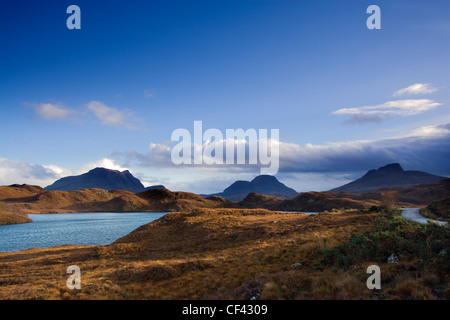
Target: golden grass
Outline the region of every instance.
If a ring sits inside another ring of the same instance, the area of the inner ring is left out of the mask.
[[[83,212],[131,212],[154,211],[179,211],[190,210],[194,208],[210,208],[236,206],[235,204],[231,203],[220,197],[215,197],[205,198],[195,194],[183,192],[172,192],[166,189],[154,189],[136,194],[127,191],[119,190],[108,191],[96,188],[71,191],[47,191],[39,187],[23,185],[0,187],[0,205],[4,207],[6,211],[23,214],[56,213]]]
[[[30,222],[33,221],[26,216],[28,215],[13,213],[5,210],[4,206],[0,203],[0,225],[4,225],[17,224]]]
[[[0,225],[4,225],[17,224],[31,222],[32,220],[25,216],[26,215],[16,214],[4,211],[0,211]]]
[[[12,253],[0,253],[0,299],[249,299],[253,297],[263,299],[429,299],[437,298],[430,288],[441,280],[430,275],[418,281],[413,274],[405,273],[404,268],[408,268],[407,262],[396,264],[381,264],[383,285],[381,290],[369,290],[366,286],[366,267],[375,262],[368,261],[345,270],[320,266],[321,253],[317,250],[330,248],[349,240],[351,232],[362,233],[375,225],[378,214],[344,211],[327,214],[308,215],[300,213],[284,213],[254,209],[198,209],[190,211],[171,213],[138,229],[109,246],[68,246],[45,249],[34,249]],[[67,290],[66,285],[66,268],[71,264],[79,265],[82,273],[82,290]],[[439,283],[443,290],[449,291],[450,285]],[[303,264],[293,269],[295,263]]]
[[[349,233],[365,229],[372,216],[349,213],[338,215],[309,215],[298,213],[279,213],[266,210],[232,209],[199,209],[188,212],[171,213],[156,221],[142,227],[112,245],[87,247],[74,246],[27,250],[20,253],[0,253],[0,298],[5,299],[212,299],[248,299],[253,294],[259,294],[265,290],[266,278],[286,273],[290,277],[301,274],[301,278],[310,278],[318,258],[317,249],[333,246],[341,240],[348,239]],[[65,287],[66,269],[71,263],[81,267],[83,289],[78,292],[69,290]],[[293,299],[296,295],[291,290],[282,288],[280,298],[285,298],[284,293]],[[291,264],[301,262],[306,270],[292,270]],[[263,294],[269,295],[273,288]]]

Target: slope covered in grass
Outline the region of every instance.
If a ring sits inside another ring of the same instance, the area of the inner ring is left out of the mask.
[[[395,214],[369,211],[338,211],[313,215],[298,213],[284,213],[258,209],[198,209],[189,211],[171,213],[141,227],[108,246],[65,246],[46,249],[34,249],[11,253],[0,253],[0,297],[5,299],[301,299],[450,299],[449,250],[450,228],[433,225],[424,226],[407,221]],[[66,268],[71,264],[79,265],[82,273],[82,291],[71,291],[66,288]],[[369,290],[366,285],[367,277],[366,268],[375,263],[382,271],[382,290]],[[387,262],[392,253],[398,259],[394,264]],[[33,273],[28,272],[33,265]]]
[[[14,224],[27,223],[33,221],[30,219],[25,215],[13,213],[7,211],[3,208],[1,204],[0,205],[0,225],[7,225]]]

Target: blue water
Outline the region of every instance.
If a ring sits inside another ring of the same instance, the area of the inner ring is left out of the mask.
[[[79,213],[57,214],[30,214],[29,217],[34,221],[30,223],[12,225],[0,226],[0,252],[22,250],[32,248],[44,248],[68,244],[83,245],[103,245],[112,243],[119,238],[128,234],[140,226],[157,219],[166,214],[168,212],[146,212],[144,213]]]

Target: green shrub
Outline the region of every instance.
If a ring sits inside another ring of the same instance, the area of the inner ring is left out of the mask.
[[[402,254],[404,258],[411,257],[417,258],[422,261],[422,266],[438,261],[444,262],[446,270],[450,270],[450,228],[447,226],[443,227],[435,224],[423,225],[405,220],[399,215],[397,211],[382,214],[373,229],[362,234],[351,234],[350,240],[337,246],[334,248],[321,250],[321,264],[324,265],[340,267],[346,269],[353,265],[368,261],[384,263],[392,253],[396,255]],[[444,249],[445,254],[442,253]]]

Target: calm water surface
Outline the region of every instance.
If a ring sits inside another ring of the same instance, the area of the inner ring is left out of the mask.
[[[29,216],[34,222],[15,225],[0,226],[0,252],[22,250],[32,248],[44,248],[68,244],[83,245],[102,245],[109,244],[121,237],[126,235],[140,226],[157,219],[166,214],[167,212],[146,212],[142,213],[80,213],[58,214],[30,214]]]

